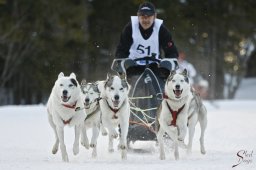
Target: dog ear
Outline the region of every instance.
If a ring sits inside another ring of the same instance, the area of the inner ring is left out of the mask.
[[[119,77],[123,80],[126,80],[127,78],[126,74],[125,73],[119,74],[118,72]]]
[[[184,76],[188,77],[188,73],[187,69],[184,69],[182,73]]]
[[[58,78],[64,77],[64,73],[62,72],[60,72],[58,76]]]
[[[189,82],[189,77],[188,79],[189,74],[187,70],[188,69],[184,69],[182,73],[182,74],[185,78],[185,80],[188,84]]]
[[[70,77],[76,79],[76,77],[75,73],[72,72],[70,75]]]
[[[104,83],[104,87],[105,89],[109,80],[112,75],[109,73],[107,73],[107,78]]]
[[[170,76],[172,76],[176,74],[176,70],[172,70],[170,73]]]
[[[98,93],[100,93],[100,91],[98,87],[98,84],[96,83],[91,84],[93,85],[93,90]]]
[[[82,79],[81,84],[81,86],[85,86],[86,84],[86,79]]]
[[[172,70],[169,75],[167,79],[168,81],[172,79],[172,77],[176,74],[176,70]]]
[[[111,73],[107,73],[107,77],[106,81],[107,81],[112,77]]]

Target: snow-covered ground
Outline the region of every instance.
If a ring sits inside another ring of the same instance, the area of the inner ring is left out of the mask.
[[[91,158],[91,149],[87,151],[84,147],[80,146],[80,152],[76,157],[72,153],[72,149],[74,136],[73,128],[65,127],[65,139],[70,162],[66,163],[62,162],[60,152],[55,155],[50,154],[54,141],[54,137],[53,132],[48,123],[46,108],[44,105],[27,106],[0,106],[0,170],[74,170],[99,170],[115,170],[132,169],[141,170],[157,169],[162,170],[212,170],[245,169],[256,169],[256,100],[243,100],[237,99],[235,100],[225,100],[212,102],[204,101],[208,111],[208,125],[205,138],[205,144],[207,152],[206,155],[200,155],[199,140],[200,131],[199,126],[197,126],[193,149],[191,155],[187,155],[184,149],[180,149],[180,160],[175,162],[172,150],[168,150],[165,161],[159,160],[159,152],[155,142],[137,142],[131,145],[133,149],[128,152],[128,160],[121,161],[120,154],[116,149],[114,153],[108,153],[107,149],[108,141],[106,137],[100,135],[98,142],[98,156],[95,160]],[[232,166],[239,163],[239,165],[233,168]],[[256,91],[255,86],[251,94]],[[116,140],[115,146],[118,144]]]

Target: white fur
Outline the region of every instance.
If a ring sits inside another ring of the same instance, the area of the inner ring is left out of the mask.
[[[205,154],[204,143],[204,133],[206,126],[207,122],[206,117],[206,110],[203,105],[199,106],[195,103],[195,97],[199,97],[192,93],[190,84],[186,81],[187,77],[186,70],[181,74],[171,73],[165,85],[165,94],[167,97],[162,101],[161,106],[159,117],[158,119],[160,127],[157,136],[158,141],[160,145],[160,159],[165,159],[165,155],[163,143],[163,136],[166,132],[174,142],[174,148],[175,150],[174,155],[176,160],[179,159],[179,155],[178,146],[186,147],[184,143],[184,139],[186,135],[187,128],[187,124],[189,124],[189,137],[188,152],[191,152],[192,143],[194,132],[195,126],[198,120],[200,121],[201,129],[201,152]],[[176,124],[178,126],[169,126],[173,118],[168,107],[168,104],[172,110],[176,111],[180,109],[185,103],[184,108],[180,112],[177,117]],[[182,93],[177,96],[173,91],[179,86]]]
[[[129,87],[124,87],[121,82],[121,78],[119,76],[115,76],[111,77],[108,76],[107,80],[99,82],[99,88],[101,92],[102,101],[101,99],[100,104],[102,115],[102,120],[103,126],[107,128],[109,133],[109,152],[113,152],[113,139],[118,137],[118,134],[116,130],[117,126],[120,125],[121,133],[119,146],[121,150],[121,158],[126,160],[127,156],[127,138],[129,123],[130,111],[130,107],[128,98],[129,88],[130,88],[127,82],[128,86]],[[119,103],[114,104],[113,101],[116,101],[115,96],[118,96]],[[115,113],[110,109],[110,107],[114,109],[119,110]],[[111,78],[112,83],[108,86],[108,82]],[[113,115],[117,115],[117,119],[113,119]],[[124,79],[126,82],[126,79]]]
[[[65,143],[64,142],[64,125],[65,127],[64,121],[70,120],[68,125],[75,128],[75,140],[73,146],[73,152],[76,156],[79,152],[79,139],[81,128],[83,122],[86,117],[86,114],[84,110],[78,110],[77,112],[74,108],[83,108],[83,104],[80,87],[78,82],[76,87],[71,81],[72,78],[77,82],[75,73],[71,73],[70,76],[66,76],[61,72],[58,76],[49,98],[47,105],[48,117],[49,122],[54,131],[56,140],[51,153],[55,154],[57,153],[59,145],[61,150],[62,158],[63,161],[67,162],[69,161]],[[67,92],[68,101],[63,100],[63,91]],[[63,105],[76,106],[73,108],[68,108]]]

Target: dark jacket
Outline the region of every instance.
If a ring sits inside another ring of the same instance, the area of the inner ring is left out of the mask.
[[[159,49],[162,49],[164,52],[165,53],[163,57],[166,58],[177,58],[178,56],[178,52],[176,47],[172,39],[172,37],[170,31],[162,24],[159,31]],[[124,28],[121,34],[120,41],[117,47],[116,54],[116,58],[128,58],[130,48],[133,43],[132,34],[132,25],[130,21]],[[153,29],[154,23],[149,29],[145,30],[139,24],[139,28],[142,35],[144,39],[148,39],[151,35],[153,31]]]

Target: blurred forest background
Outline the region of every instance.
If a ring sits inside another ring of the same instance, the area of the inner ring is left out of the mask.
[[[59,72],[63,72],[68,75],[72,72],[76,72],[79,82],[83,78],[92,81],[105,79],[114,58],[115,50],[122,30],[132,15],[136,15],[138,7],[142,0],[20,0],[0,0],[0,105],[13,104],[34,104],[46,102]],[[243,77],[256,77],[256,51],[254,47],[256,43],[256,0],[152,0],[157,9],[158,16],[171,31],[175,43],[179,51],[185,51],[187,55],[187,60],[193,63],[198,72],[209,82],[209,99],[233,98],[236,91]]]

